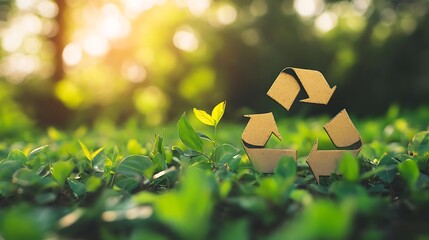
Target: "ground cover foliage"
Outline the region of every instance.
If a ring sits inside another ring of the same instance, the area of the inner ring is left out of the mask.
[[[414,111],[402,112],[393,106],[384,117],[371,119],[353,119],[364,140],[363,149],[357,158],[347,154],[338,166],[338,173],[322,178],[319,186],[305,162],[305,158],[317,137],[321,147],[330,148],[329,139],[321,127],[330,117],[325,116],[306,119],[296,117],[279,121],[279,127],[284,135],[283,144],[271,139],[269,145],[299,148],[300,154],[297,162],[287,158],[280,160],[274,174],[263,174],[256,172],[242,150],[240,139],[245,124],[230,124],[219,122],[222,115],[212,114],[211,126],[203,126],[190,111],[182,116],[176,124],[157,129],[147,129],[134,119],[119,127],[102,120],[90,128],[82,127],[70,132],[55,129],[37,130],[28,122],[21,121],[15,137],[2,138],[0,146],[0,238],[9,239],[395,239],[426,239],[429,235],[429,134],[428,130],[429,110],[423,108]],[[5,127],[0,126],[0,132],[8,133]],[[215,137],[212,126],[217,126],[217,132]],[[210,119],[199,110],[193,110]]]

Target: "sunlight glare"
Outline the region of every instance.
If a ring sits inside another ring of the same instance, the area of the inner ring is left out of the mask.
[[[157,0],[122,0],[123,5],[124,3],[125,11],[129,16],[134,17],[141,13],[141,12],[146,11],[152,8],[157,2]]]
[[[211,4],[211,0],[187,0],[187,2],[188,8],[191,13],[196,16],[200,16],[209,8]]]
[[[101,32],[106,38],[111,39],[116,39],[125,37],[129,34],[130,30],[130,23],[121,13],[118,7],[114,4],[105,4],[102,9],[103,18],[100,27]]]
[[[179,49],[184,51],[191,52],[196,51],[199,46],[199,41],[193,29],[188,26],[186,26],[179,28],[174,35],[173,40],[174,45]]]
[[[303,17],[313,17],[320,13],[323,10],[324,6],[324,0],[294,0],[294,7],[298,14]]]
[[[224,25],[228,25],[234,22],[235,22],[237,15],[237,10],[232,5],[226,4],[228,5],[221,6],[217,11],[217,16],[219,23],[220,23]]]
[[[19,30],[22,31],[27,34],[39,34],[42,32],[43,28],[43,24],[40,18],[35,15],[31,14],[27,14],[22,16],[17,19],[16,27],[21,29]]]
[[[81,62],[82,56],[82,50],[80,46],[78,44],[74,43],[70,43],[64,48],[62,56],[64,63],[70,66],[76,65]]]
[[[46,0],[39,2],[39,4],[37,6],[38,13],[42,16],[46,18],[54,18],[58,13],[59,12],[58,5],[54,2],[47,0]]]
[[[31,8],[35,5],[36,1],[37,0],[16,0],[15,5],[16,5],[18,9],[26,11],[27,10],[31,10]]]
[[[0,75],[7,76],[6,80],[14,84],[18,84],[22,82],[26,77],[35,72],[39,70],[41,65],[39,57],[32,55],[27,55],[16,53],[3,58],[0,68]]]
[[[26,38],[23,42],[23,49],[25,53],[33,54],[37,55],[42,47],[42,40],[38,38],[33,36],[33,37]]]
[[[23,41],[24,36],[23,35],[21,31],[20,31],[16,28],[6,29],[2,34],[2,47],[5,51],[9,52],[13,52],[17,51],[20,47]]]
[[[336,14],[332,12],[326,11],[317,18],[315,22],[316,29],[323,33],[328,32],[337,26],[338,18]]]
[[[142,82],[146,79],[147,73],[146,69],[142,66],[138,64],[130,62],[126,62],[122,64],[121,69],[121,75],[129,81],[134,83],[138,83]]]
[[[90,55],[96,57],[104,56],[105,55],[109,52],[110,48],[109,43],[106,38],[96,34],[91,34],[85,38],[83,45],[84,51]]]

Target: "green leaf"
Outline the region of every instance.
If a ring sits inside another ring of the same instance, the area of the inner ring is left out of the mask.
[[[42,226],[47,222],[40,222],[40,216],[36,213],[35,209],[30,207],[29,205],[20,204],[16,206],[13,206],[3,215],[2,219],[2,223],[0,227],[2,238],[7,239],[28,239],[41,240],[45,238]],[[41,227],[34,227],[39,226]]]
[[[7,158],[8,160],[12,160],[17,161],[21,163],[24,163],[28,161],[28,159],[24,152],[20,150],[14,149],[9,154]]]
[[[126,191],[131,191],[135,189],[139,186],[139,183],[134,179],[129,178],[125,178],[118,181],[117,181],[115,185],[121,189],[125,190]]]
[[[423,156],[424,154],[429,152],[429,131],[422,131],[424,132],[420,132],[415,135],[409,144],[408,149],[409,154],[412,156]]]
[[[31,186],[35,184],[41,180],[41,177],[31,170],[26,168],[21,168],[14,173],[13,178],[13,182],[22,186]]]
[[[52,175],[61,187],[63,186],[67,178],[71,173],[74,167],[74,165],[72,162],[68,161],[60,161],[55,163],[54,163],[51,168],[51,171]]]
[[[156,153],[152,160],[154,164],[155,168],[155,170],[159,172],[159,171],[163,171],[163,170],[167,169],[167,165],[165,159],[162,154],[158,152],[159,153]]]
[[[340,162],[338,170],[346,181],[354,182],[358,181],[359,177],[359,163],[356,157],[355,157],[350,153],[346,153]]]
[[[233,146],[229,144],[223,144],[218,146],[213,149],[211,158],[212,158],[214,162],[217,162],[222,164],[225,163],[231,163],[231,162],[235,156],[239,153],[238,149]]]
[[[48,147],[48,145],[43,145],[45,146],[42,146],[32,150],[28,155],[28,159],[29,158],[35,157],[33,156],[39,153],[44,150],[44,149]]]
[[[23,163],[19,161],[13,160],[8,160],[0,162],[0,181],[10,181],[14,173],[19,169],[23,167]]]
[[[129,178],[133,178],[139,180],[144,176],[144,172],[152,166],[153,164],[150,158],[146,156],[140,155],[132,155],[123,159],[121,163],[119,165],[117,169],[117,173],[127,177]]]
[[[275,169],[275,174],[285,179],[293,177],[294,178],[295,178],[297,170],[296,164],[295,160],[291,157],[282,157],[278,163]]]
[[[383,181],[387,183],[392,183],[395,178],[397,171],[397,163],[394,158],[390,155],[389,154],[385,154],[380,160],[378,166],[381,166],[385,168],[387,170],[379,172],[377,175]]]
[[[224,114],[226,106],[226,101],[224,101],[215,106],[214,109],[212,111],[211,116],[215,122],[215,125],[217,125],[220,121]]]
[[[85,144],[79,140],[78,141],[80,145],[82,150],[83,150],[84,154],[89,161],[93,161],[91,160],[93,159],[90,152]]]
[[[397,167],[401,177],[402,178],[407,182],[410,188],[414,188],[415,185],[418,179],[420,174],[419,169],[415,161],[409,159],[399,163]]]
[[[190,124],[186,116],[186,113],[184,113],[179,120],[177,124],[178,132],[179,132],[179,136],[182,142],[188,147],[197,151],[202,152],[203,142],[195,131]]]
[[[156,134],[152,152],[154,154],[159,153],[163,155],[161,156],[166,156],[165,150],[163,144],[163,138],[157,134]]]
[[[67,182],[76,197],[80,197],[82,195],[86,192],[86,188],[85,184],[82,183],[78,181],[70,179],[67,179]]]
[[[90,176],[92,177],[89,177],[85,184],[86,186],[86,191],[89,192],[93,192],[97,190],[101,185],[102,184],[102,180],[99,178],[94,176]]]
[[[211,126],[215,126],[216,124],[216,122],[206,111],[193,108],[194,115],[196,116],[198,120],[204,124]]]

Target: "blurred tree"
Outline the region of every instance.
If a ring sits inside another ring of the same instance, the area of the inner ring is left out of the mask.
[[[429,61],[428,32],[428,14],[429,2],[425,0],[398,1],[394,0],[352,0],[348,1],[310,0],[245,0],[225,1],[201,0],[108,0],[89,1],[16,0],[7,3],[6,20],[2,27],[2,49],[0,63],[0,76],[16,86],[20,101],[37,120],[45,125],[75,122],[86,122],[101,116],[119,121],[137,112],[148,124],[157,124],[174,117],[193,106],[211,106],[223,99],[229,100],[229,109],[235,112],[238,119],[241,108],[248,107],[257,112],[271,110],[285,112],[264,94],[283,67],[294,66],[320,70],[332,85],[338,85],[338,89],[329,106],[302,106],[292,109],[292,113],[317,113],[328,110],[333,113],[345,105],[351,112],[362,115],[383,113],[388,106],[395,103],[408,107],[428,104],[429,70],[426,66]]]

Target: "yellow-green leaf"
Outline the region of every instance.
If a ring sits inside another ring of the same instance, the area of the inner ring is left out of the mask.
[[[89,161],[92,161],[92,157],[90,152],[84,143],[79,140],[78,141],[80,145],[82,150],[83,150],[84,154]]]
[[[91,154],[91,158],[93,159],[105,148],[103,147],[102,147],[98,149]]]
[[[198,110],[200,109],[193,108],[193,111],[198,120],[205,124],[210,126],[214,126],[216,123],[216,122],[208,113],[203,110]]]
[[[223,101],[213,108],[211,116],[214,121],[216,126],[220,121],[223,116],[223,115],[225,111],[226,105],[226,101]]]

